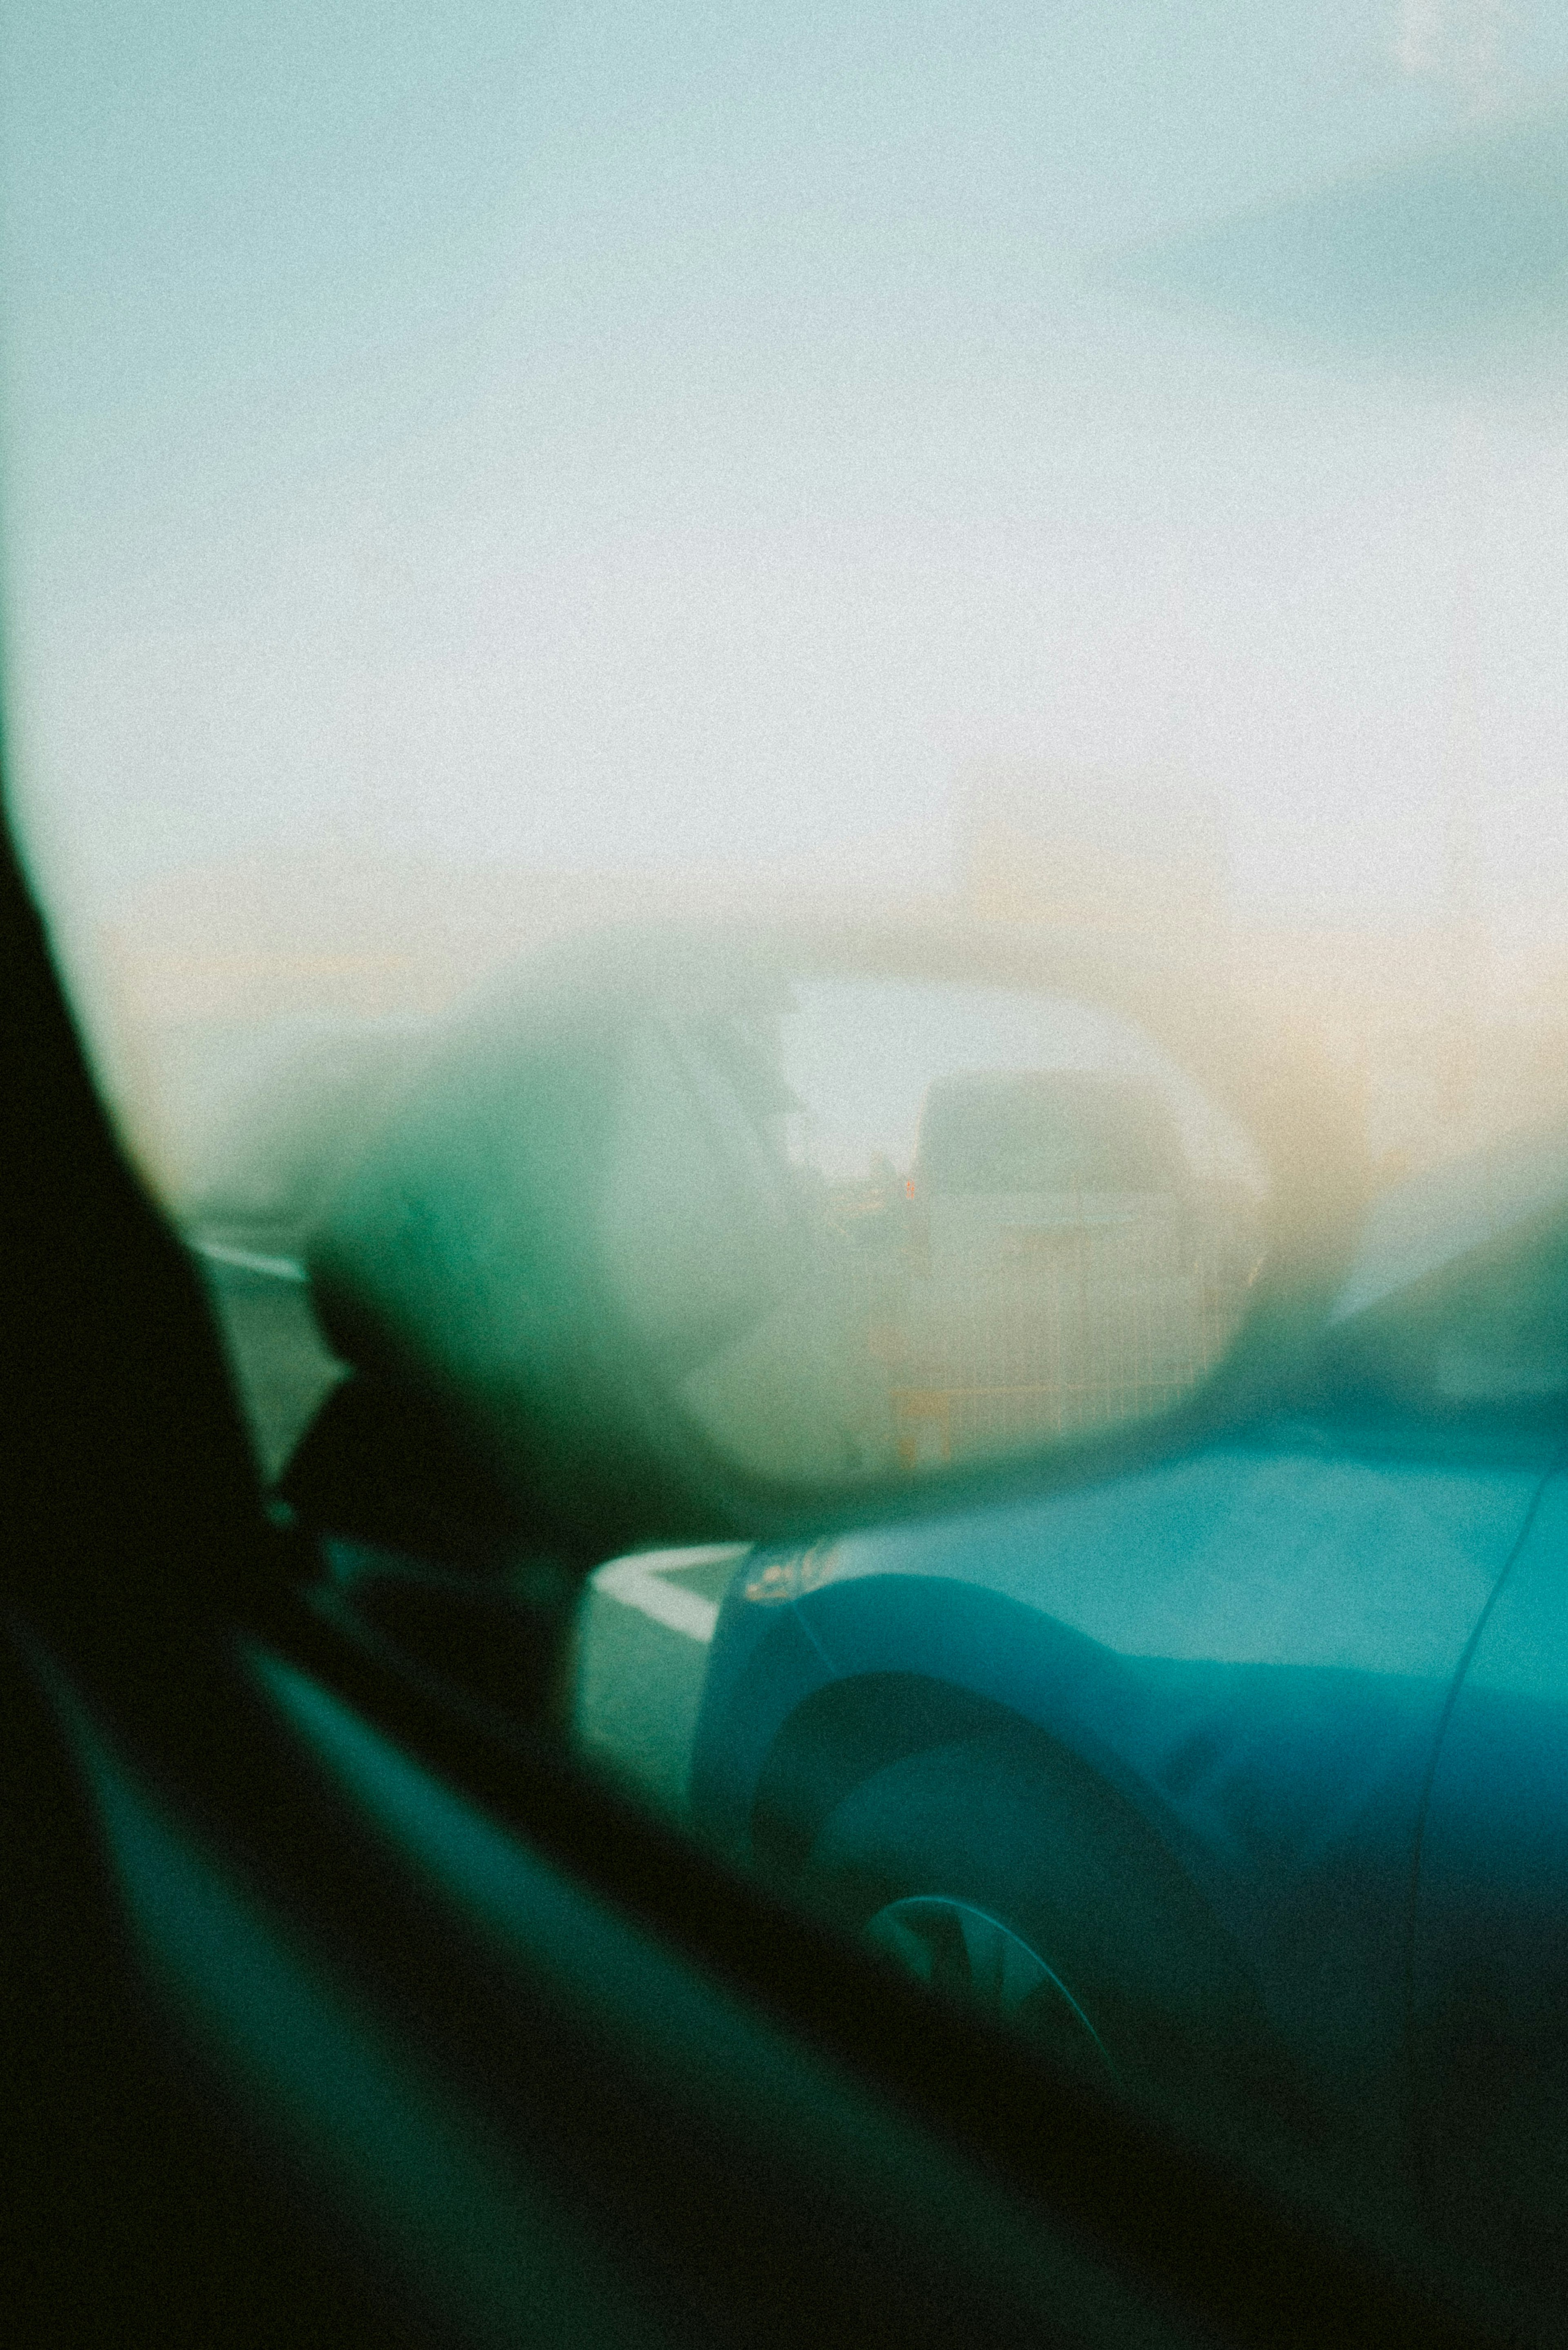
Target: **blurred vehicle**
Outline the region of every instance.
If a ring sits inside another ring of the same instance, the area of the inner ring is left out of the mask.
[[[1173,1112],[1149,1079],[1076,1070],[958,1074],[933,1084],[923,1108],[909,1191],[913,1271],[902,1380],[905,1444],[944,1457],[997,1450],[1033,1427],[1044,1435],[1114,1422],[1184,1393],[1234,1322],[1237,1234],[1218,1197],[1200,1198]]]
[[[1011,1276],[1101,1234],[1118,1234],[1118,1253],[1131,1253],[1167,1271],[1189,1267],[1197,1241],[1189,1175],[1174,1119],[1153,1085],[1145,1080],[1069,1071],[951,1076],[932,1086],[923,1110],[910,1191],[919,1210],[920,1250],[926,1270],[937,1277],[964,1280],[1004,1271]]]
[[[1075,2062],[1258,2144],[1272,2134],[1446,2241],[1497,2255],[1551,2293],[1568,2272],[1568,2218],[1559,2189],[1568,2151],[1568,2036],[1561,1994],[1568,1927],[1568,1687],[1561,1566],[1568,1491],[1562,1470],[1568,1148],[1549,1135],[1382,1195],[1291,1400],[1059,1491],[751,1553],[719,1615],[693,1755],[691,1800],[704,1829],[872,1937],[913,1972],[1027,2025]]]

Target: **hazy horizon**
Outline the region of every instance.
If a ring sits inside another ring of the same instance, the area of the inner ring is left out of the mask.
[[[1040,760],[1198,777],[1223,807],[1237,905],[1282,918],[1401,924],[1424,918],[1449,888],[1456,758],[1475,806],[1467,886],[1500,937],[1554,935],[1568,870],[1568,716],[1558,684],[1568,629],[1568,458],[1555,367],[1474,348],[1436,373],[1391,348],[1355,357],[1133,296],[1116,265],[1205,222],[1268,222],[1304,192],[1464,144],[1451,93],[1398,67],[1399,11],[1306,0],[1262,15],[1228,1],[1022,16],[867,8],[818,26],[764,24],[741,9],[382,9],[356,1],[327,16],[294,5],[254,24],[164,8],[123,49],[110,20],[14,11],[5,87],[7,701],[15,796],[35,861],[67,927],[182,866],[363,837],[414,859],[627,874],[848,861],[879,840],[917,878],[948,870],[953,779],[976,760]],[[1568,26],[1536,9],[1512,33],[1518,99],[1553,94],[1568,64]]]

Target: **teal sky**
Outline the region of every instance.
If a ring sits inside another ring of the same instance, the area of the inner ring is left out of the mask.
[[[1322,912],[1419,912],[1439,885],[1459,573],[1473,573],[1484,888],[1516,927],[1545,920],[1567,881],[1567,432],[1551,351],[1437,370],[1237,302],[1166,302],[1159,259],[1219,223],[1232,272],[1280,271],[1279,208],[1346,177],[1393,169],[1455,132],[1452,104],[1395,70],[1396,6],[1202,0],[864,7],[359,5],[115,9],[16,0],[4,57],[6,622],[14,768],[41,865],[95,905],[188,860],[369,835],[416,854],[576,868],[880,858],[889,872],[940,876],[955,774],[994,755],[1196,770],[1226,796],[1242,896]],[[1568,75],[1568,20],[1524,9],[1510,57],[1521,96]],[[1533,235],[1556,233],[1550,187]]]

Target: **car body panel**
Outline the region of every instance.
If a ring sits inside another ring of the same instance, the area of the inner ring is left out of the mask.
[[[1446,1464],[1340,1451],[1331,1432],[1311,1423],[1286,1423],[1111,1481],[1021,1503],[850,1534],[814,1555],[814,1588],[803,1604],[815,1634],[823,1639],[835,1604],[824,1595],[868,1574],[940,1575],[1019,1599],[1122,1655],[1220,1662],[1328,1667],[1428,1676],[1450,1674],[1540,1478],[1534,1465]]]
[[[752,1806],[757,1784],[783,1723],[807,1700],[837,1678],[833,1666],[793,1605],[778,1607],[748,1603],[741,1596],[749,1572],[743,1564],[721,1610],[710,1658],[691,1770],[690,1791],[693,1808],[706,1833],[726,1846],[743,1848],[748,1840]]]
[[[1292,1420],[1096,1485],[924,1523],[848,1534],[774,1568],[772,1603],[766,1555],[753,1554],[722,1611],[694,1757],[691,1793],[697,1817],[732,1838],[745,1830],[774,1742],[811,1687],[906,1674],[985,1700],[1042,1732],[1136,1810],[1182,1867],[1247,1969],[1271,2024],[1323,2110],[1378,2142],[1380,2161],[1403,2161],[1406,2104],[1402,2076],[1407,1911],[1423,1792],[1449,1692],[1482,1613],[1529,1522],[1552,1452],[1508,1461],[1373,1454],[1314,1424]]]
[[[1455,1697],[1436,1762],[1423,1833],[1412,1949],[1412,2040],[1416,2057],[1421,2157],[1440,2224],[1456,2240],[1561,2292],[1568,2215],[1568,1477],[1552,1478],[1487,1618]]]

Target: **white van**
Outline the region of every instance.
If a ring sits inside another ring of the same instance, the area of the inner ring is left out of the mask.
[[[955,1075],[932,1085],[923,1107],[909,1193],[910,1286],[896,1408],[909,1422],[904,1444],[933,1443],[940,1459],[988,1452],[1160,1409],[1188,1388],[1214,1352],[1199,1198],[1174,1114],[1156,1085],[1138,1077],[1074,1071]]]
[[[959,1075],[933,1083],[924,1104],[910,1186],[917,1263],[934,1278],[1018,1277],[1033,1266],[1057,1265],[1099,1235],[1130,1273],[1169,1274],[1190,1269],[1199,1230],[1191,1176],[1176,1120],[1157,1087],[1147,1079],[1097,1073],[1060,1071]]]

